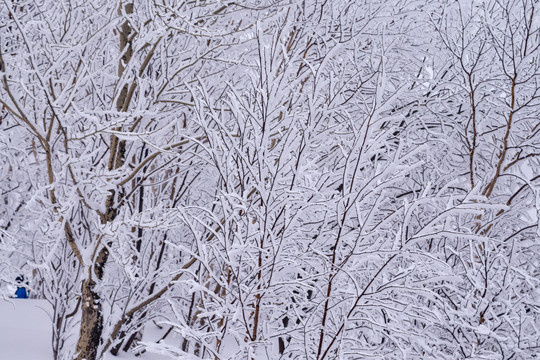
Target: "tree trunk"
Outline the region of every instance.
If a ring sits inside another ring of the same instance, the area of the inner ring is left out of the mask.
[[[77,355],[76,360],[97,360],[97,353],[100,343],[103,326],[102,309],[99,296],[94,290],[95,283],[90,279],[83,281],[82,294],[82,314],[81,325],[78,343],[77,344]]]
[[[83,304],[82,309],[82,315],[80,331],[77,347],[77,355],[76,360],[96,360],[98,357],[98,348],[101,343],[103,324],[102,308],[99,295],[94,289],[95,283],[92,279],[91,271],[90,270],[88,280],[84,281],[82,289]],[[118,67],[118,77],[120,78],[133,55],[133,51],[130,38],[132,29],[127,18],[122,25],[120,35],[120,51],[124,53]],[[111,135],[110,154],[108,165],[109,170],[120,168],[124,164],[126,147],[125,140],[120,141],[115,135]],[[109,254],[107,247],[102,247],[93,265],[94,273],[98,281],[103,279],[105,268]],[[115,207],[114,202],[117,191],[111,190],[111,194],[107,197],[106,204],[106,213],[101,215],[101,221],[103,224],[113,221],[116,217],[119,211]],[[125,84],[117,100],[116,107],[118,111],[126,111],[129,104],[134,89],[128,90],[128,85]],[[133,3],[129,2],[126,4],[120,4],[118,12],[119,16],[133,14]],[[121,128],[114,129],[120,131]]]

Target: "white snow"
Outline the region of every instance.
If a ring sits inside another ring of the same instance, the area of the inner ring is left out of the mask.
[[[51,313],[50,304],[44,300],[22,299],[0,299],[0,359],[5,360],[52,360],[53,356],[51,344],[52,335],[51,328],[51,321],[48,314]]]
[[[52,311],[50,304],[45,300],[27,299],[0,299],[0,360],[53,360],[53,354],[51,345],[52,335],[50,315]],[[147,352],[138,357],[134,354],[130,354],[121,352],[118,356],[106,355],[104,360],[170,360],[168,356]],[[165,329],[160,330],[152,324],[145,329],[143,341],[153,342],[161,338]],[[180,339],[171,333],[167,340],[173,343],[180,344]]]

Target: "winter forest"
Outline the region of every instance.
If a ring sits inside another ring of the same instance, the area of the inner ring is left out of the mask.
[[[53,360],[98,360],[128,353],[169,355],[171,359],[488,359],[537,359],[540,349],[540,3],[530,0],[0,0],[0,298],[13,295],[3,290],[24,274],[31,297],[51,303]],[[153,325],[164,329],[161,341],[143,341],[144,330]]]

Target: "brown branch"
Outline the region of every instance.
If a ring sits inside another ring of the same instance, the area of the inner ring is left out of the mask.
[[[77,245],[70,225],[68,220],[66,219],[65,218],[64,230],[68,243],[79,262],[80,266],[84,267],[84,263],[82,255]],[[62,218],[59,220],[61,221],[64,219]]]
[[[474,188],[475,184],[474,179],[474,158],[477,145],[477,139],[476,116],[476,110],[475,93],[474,88],[472,82],[472,72],[468,74],[468,79],[470,91],[471,112],[472,132],[473,132],[472,137],[472,143],[470,147],[469,161],[470,171],[470,176],[471,188]]]
[[[134,169],[132,173],[118,184],[120,186],[124,185],[136,176],[137,173],[149,162],[155,158],[163,152],[158,151],[152,154],[147,157]],[[178,143],[169,146],[164,148],[163,150],[166,151],[171,150],[178,147],[189,143],[189,140],[185,140]],[[196,139],[201,141],[202,136]]]
[[[181,271],[170,280],[169,283],[157,292],[145,300],[135,306],[125,313],[119,321],[115,325],[111,334],[111,335],[103,349],[102,352],[104,354],[112,344],[112,340],[118,335],[123,324],[131,318],[135,313],[153,302],[158,299],[167,291],[173,286],[175,282],[185,273]],[[182,267],[182,270],[185,270],[192,266],[198,259],[194,257]]]
[[[398,254],[393,254],[386,262],[377,272],[366,286],[362,292],[357,298],[355,302],[347,314],[345,321],[341,325],[337,332],[333,337],[330,343],[319,360],[323,360],[326,356],[340,334],[343,330],[345,325],[346,320],[350,318],[362,297],[364,296],[369,288],[378,276],[384,269]]]
[[[516,88],[517,72],[512,79],[511,96],[511,109],[509,115],[505,133],[503,140],[503,147],[497,163],[496,171],[492,179],[481,194],[489,198],[492,193],[500,175],[501,174],[502,166],[505,160],[508,147],[508,141],[511,130],[513,119],[515,112]]]

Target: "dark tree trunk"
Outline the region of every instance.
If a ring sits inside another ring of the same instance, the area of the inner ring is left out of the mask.
[[[100,343],[103,326],[102,309],[100,299],[98,295],[94,290],[95,283],[90,279],[84,281],[82,289],[82,315],[80,332],[76,350],[77,350],[77,355],[76,360],[97,360],[97,353]]]

